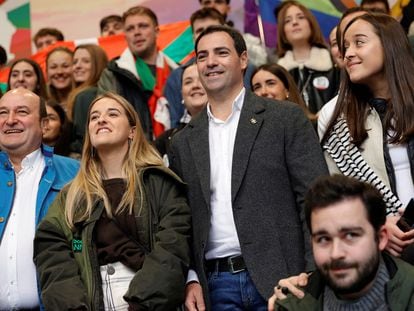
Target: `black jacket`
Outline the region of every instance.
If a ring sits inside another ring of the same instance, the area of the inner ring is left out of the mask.
[[[309,59],[302,63],[295,60],[294,56],[292,51],[287,51],[283,57],[278,60],[278,64],[282,66],[289,71],[297,85],[300,92],[311,113],[317,113],[323,105],[333,98],[338,92],[340,80],[339,70],[334,67],[330,53],[326,48],[316,47],[312,47],[310,51]]]
[[[339,89],[340,75],[340,71],[336,67],[332,67],[330,70],[324,71],[319,71],[305,67],[302,70],[297,67],[289,71],[297,84],[298,88],[306,103],[311,113],[317,113],[322,107],[325,104],[335,96],[337,95]],[[325,89],[318,87],[318,81],[328,81],[329,84]]]

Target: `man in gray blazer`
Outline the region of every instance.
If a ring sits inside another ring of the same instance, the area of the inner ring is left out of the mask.
[[[189,274],[186,293],[186,309],[191,310],[267,310],[267,303],[264,297],[269,297],[273,291],[274,280],[312,268],[313,264],[309,241],[309,234],[304,220],[303,207],[304,194],[309,184],[317,177],[328,173],[315,132],[299,106],[288,102],[277,102],[256,96],[243,88],[243,76],[248,60],[245,43],[239,32],[225,26],[210,26],[198,38],[195,45],[197,65],[201,80],[207,92],[209,101],[207,108],[191,121],[188,126],[174,137],[172,145],[172,167],[188,185],[188,200],[192,210],[193,228],[193,269]]]

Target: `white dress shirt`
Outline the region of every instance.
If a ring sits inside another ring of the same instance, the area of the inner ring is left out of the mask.
[[[210,204],[211,212],[209,238],[206,247],[205,257],[207,260],[240,254],[241,251],[233,216],[231,189],[232,164],[235,139],[241,111],[243,104],[245,93],[244,87],[234,101],[232,108],[232,112],[228,118],[224,121],[215,118],[210,109],[209,104],[207,107],[207,112],[209,119],[209,141],[210,163]]]
[[[40,149],[38,149],[25,157],[22,162],[20,172],[16,173],[16,189],[12,208],[4,233],[0,246],[0,261],[2,268],[0,275],[0,310],[6,310],[28,308],[36,308],[39,304],[35,266],[33,262],[33,243],[35,232],[36,202],[39,183],[45,167],[45,161]]]
[[[241,254],[240,245],[234,221],[231,198],[231,181],[233,152],[236,134],[245,95],[245,89],[244,87],[234,101],[231,115],[224,121],[215,118],[211,111],[209,103],[207,106],[207,112],[209,120],[209,138],[210,160],[210,204],[211,212],[209,238],[206,247],[205,257],[207,260],[231,256]],[[190,268],[187,279],[187,283],[193,281],[198,281],[198,277],[195,271]]]
[[[410,161],[408,155],[407,149],[407,145],[403,144],[388,144],[389,152],[391,160],[395,174],[396,190],[398,197],[403,204],[404,208],[406,207],[411,198],[414,198],[414,186],[412,177],[411,172]]]

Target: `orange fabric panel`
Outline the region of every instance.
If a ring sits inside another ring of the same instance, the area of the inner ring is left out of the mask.
[[[110,60],[122,54],[122,53],[125,49],[127,47],[127,43],[126,43],[124,34],[119,34],[121,35],[116,35],[108,37],[102,37],[98,38],[98,42],[100,46],[104,49],[107,55],[109,60]]]

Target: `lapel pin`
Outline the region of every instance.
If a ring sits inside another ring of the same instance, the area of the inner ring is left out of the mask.
[[[256,124],[257,122],[258,121],[254,118],[251,118],[250,121],[251,124]]]

